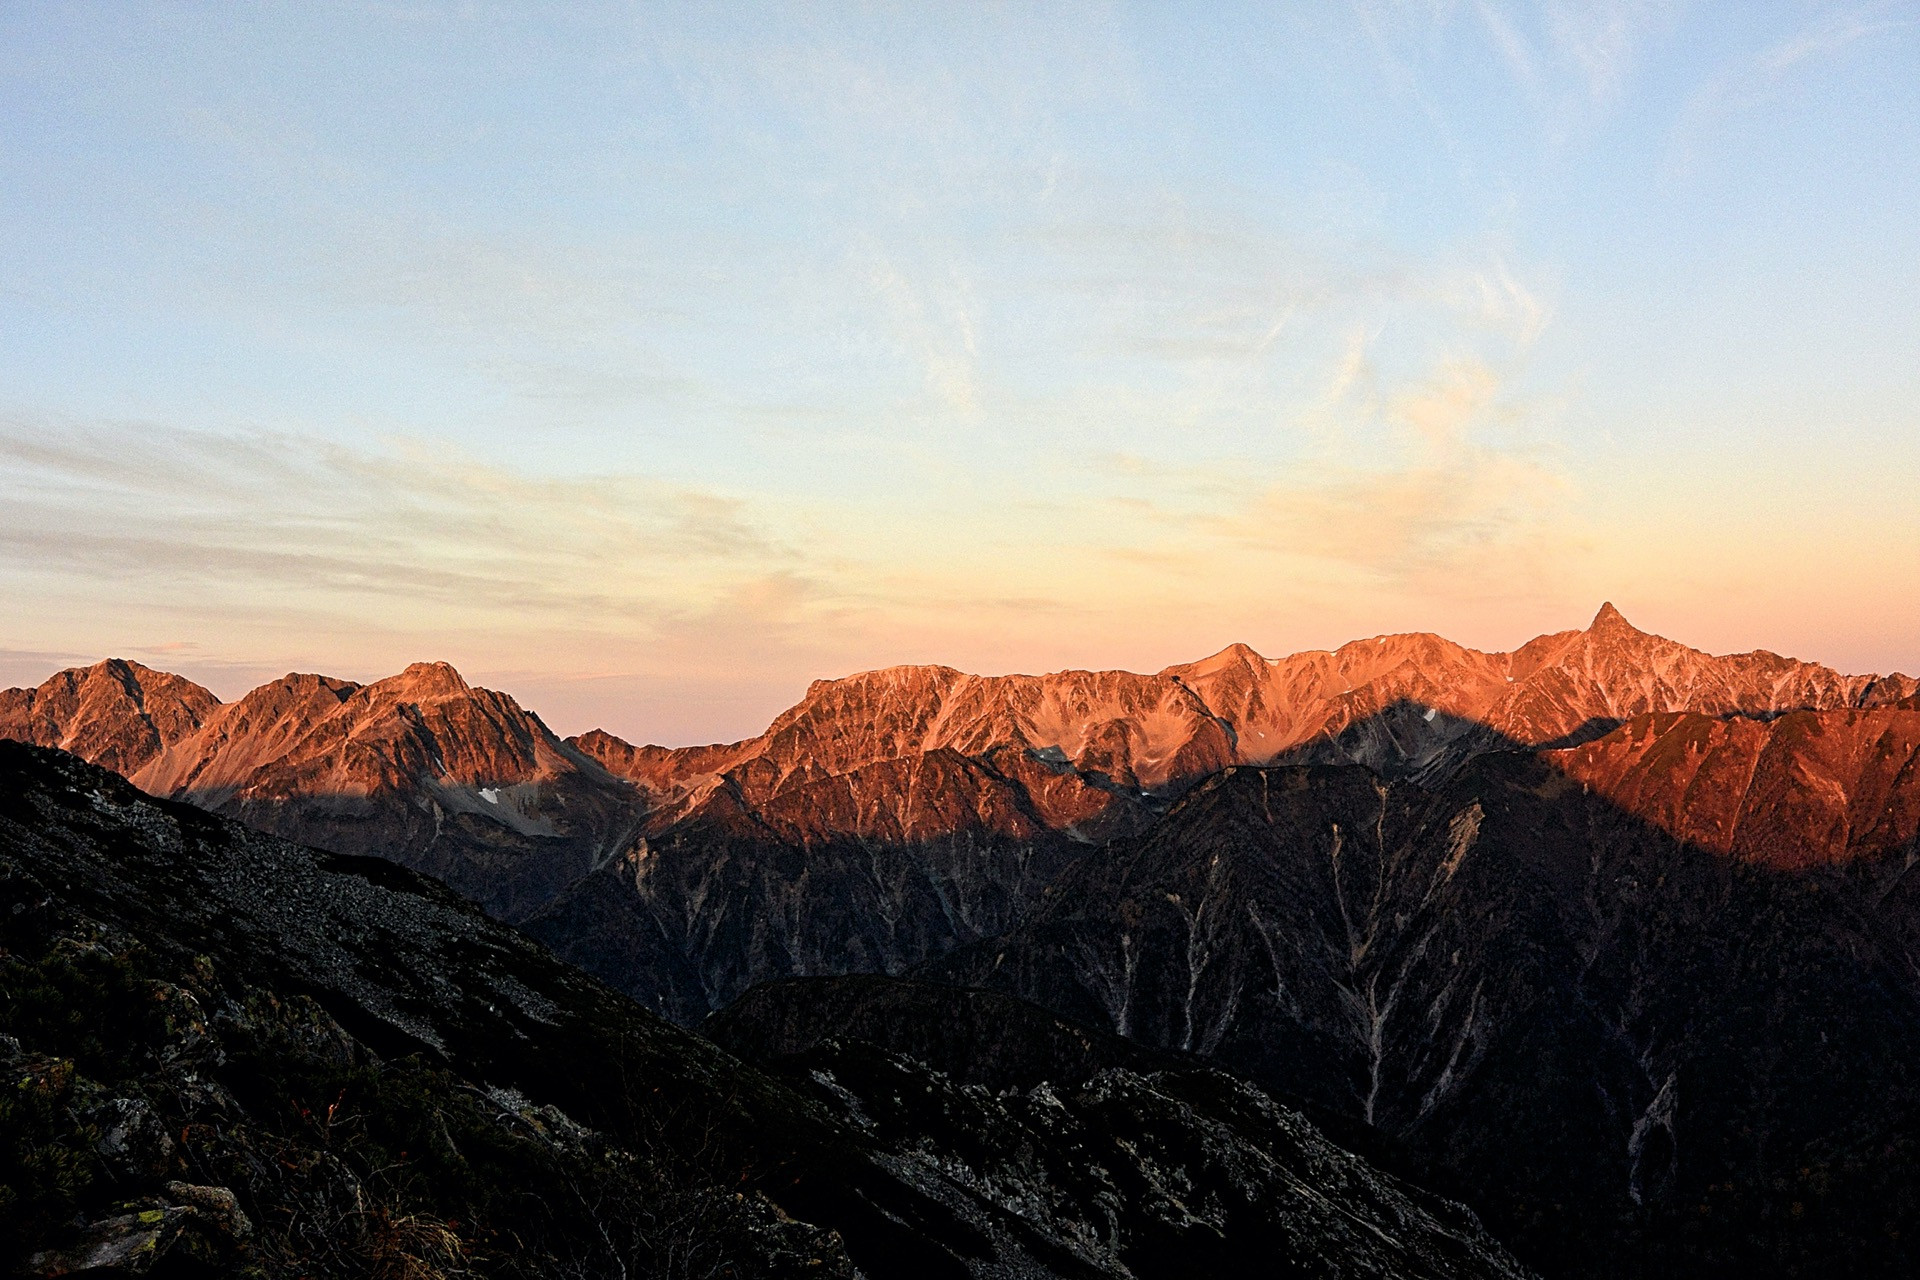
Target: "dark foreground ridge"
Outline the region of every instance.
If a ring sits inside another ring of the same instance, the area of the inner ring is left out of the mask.
[[[0,743],[0,1047],[10,1086],[0,1101],[0,1266],[30,1275],[452,1276],[1187,1276],[1519,1277],[1525,1274],[1465,1211],[1380,1173],[1253,1088],[1212,1071],[1074,1059],[1051,1081],[993,1091],[864,1040],[821,1041],[761,1072],[573,970],[442,887],[386,862],[316,852],[145,793],[62,752]],[[1045,1073],[1050,1030],[1006,1050],[1023,1079]]]

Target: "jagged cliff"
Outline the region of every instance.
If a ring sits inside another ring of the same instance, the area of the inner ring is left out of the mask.
[[[1764,652],[1718,657],[1639,630],[1607,604],[1586,629],[1542,636],[1511,653],[1481,653],[1425,633],[1380,637],[1270,661],[1244,645],[1154,674],[1071,671],[1045,676],[974,677],[944,667],[902,667],[817,683],[761,736],[736,744],[681,749],[634,747],[598,730],[572,741],[650,794],[657,823],[678,821],[723,786],[757,810],[785,793],[889,761],[949,751],[982,764],[1030,799],[1028,812],[1056,830],[1078,830],[1103,813],[1130,814],[1141,795],[1171,794],[1230,763],[1365,763],[1381,774],[1436,776],[1489,747],[1558,745],[1597,737],[1633,716],[1671,711],[1761,717],[1792,711],[1880,707],[1914,695],[1920,686],[1907,676],[1853,676]],[[891,821],[907,839],[949,833],[953,820],[905,789],[895,791]],[[843,834],[848,826],[822,818],[815,832]]]

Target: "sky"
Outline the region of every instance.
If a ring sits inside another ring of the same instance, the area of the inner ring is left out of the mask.
[[[183,673],[229,697],[291,669],[369,680],[431,658],[514,695],[563,733],[600,725],[633,740],[678,744],[751,735],[816,679],[910,661],[986,671],[1165,667],[1242,641],[1271,656],[1412,629],[1495,650],[1584,622],[1608,599],[1638,625],[1719,653],[1767,648],[1862,673],[1920,665],[1920,3],[1360,0],[1266,4],[75,4],[12,0],[0,28],[0,685],[114,654]]]

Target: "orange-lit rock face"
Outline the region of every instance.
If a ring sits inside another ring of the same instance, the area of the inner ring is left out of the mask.
[[[1238,732],[1240,761],[1263,764],[1318,739],[1328,739],[1396,704],[1409,703],[1483,726],[1516,744],[1537,747],[1575,734],[1586,727],[1655,712],[1685,710],[1715,715],[1884,705],[1915,693],[1915,681],[1902,677],[1844,676],[1825,667],[1764,652],[1718,657],[1636,629],[1610,605],[1603,607],[1588,629],[1543,636],[1511,653],[1480,653],[1423,632],[1356,641],[1331,652],[1307,652],[1269,663],[1244,646],[1164,673],[1185,683]]]
[[[410,789],[424,780],[452,787],[512,786],[555,776],[576,767],[562,745],[530,714],[505,695],[469,686],[449,665],[421,663],[396,676],[364,686],[315,675],[288,675],[211,712],[197,732],[176,742],[132,776],[135,783],[156,794],[280,799],[301,794],[360,796]]]
[[[1799,867],[1888,852],[1912,841],[1920,827],[1920,710],[1904,707],[1793,713],[1768,721],[1675,713],[1639,717],[1595,742],[1545,755],[1550,763],[1624,809],[1702,848],[1774,866]]]
[[[1383,772],[1433,776],[1478,750],[1541,746],[1598,736],[1634,716],[1689,709],[1711,717],[1874,707],[1915,695],[1915,683],[1902,677],[1854,677],[1768,653],[1717,657],[1638,630],[1607,605],[1588,629],[1544,636],[1511,653],[1481,653],[1428,634],[1385,636],[1271,662],[1243,644],[1151,676],[1120,672],[1066,672],[1043,676],[975,677],[944,667],[902,667],[817,683],[761,736],[741,743],[684,749],[634,747],[597,730],[574,744],[651,795],[657,826],[691,813],[721,786],[749,809],[778,807],[799,840],[886,829],[909,841],[980,827],[1013,835],[1031,821],[1095,838],[1118,823],[1142,794],[1174,791],[1230,763],[1361,762]],[[895,764],[949,751],[985,769],[979,778]],[[932,777],[944,778],[972,800],[930,795]],[[895,779],[892,792],[872,789],[879,776]]]
[[[120,771],[151,794],[186,800],[300,841],[345,852],[379,854],[433,873],[505,916],[522,916],[625,846],[637,828],[641,795],[555,736],[534,716],[503,694],[470,686],[446,664],[416,664],[399,675],[365,686],[317,675],[288,674],[227,705],[192,683],[127,663],[111,662],[57,676],[35,691],[14,690],[0,698],[0,734],[65,748]]]
[[[1192,691],[1164,676],[1078,671],[1042,676],[978,677],[941,667],[899,667],[818,683],[760,737],[729,746],[684,749],[636,748],[598,731],[574,740],[576,746],[655,795],[666,818],[689,812],[723,784],[754,808],[777,807],[803,838],[886,829],[915,841],[977,828],[1013,835],[1031,826],[1061,829],[1098,828],[1111,808],[1213,771],[1234,760],[1231,733]],[[795,805],[800,795],[817,798],[812,818]],[[959,789],[955,797],[937,795],[935,779]],[[852,828],[841,827],[842,815],[861,814]],[[893,779],[894,789],[874,790],[879,778]]]
[[[431,845],[451,814],[497,821],[534,838],[601,811],[599,801],[563,820],[553,797],[578,781],[619,811],[646,808],[645,830],[659,832],[720,802],[800,845],[843,836],[908,844],[973,832],[1022,839],[1046,830],[1095,841],[1143,822],[1155,802],[1232,763],[1361,763],[1387,774],[1439,778],[1476,751],[1585,742],[1637,717],[1687,711],[1705,718],[1629,748],[1631,725],[1591,751],[1555,752],[1566,768],[1630,808],[1714,849],[1758,851],[1797,822],[1829,857],[1879,837],[1867,811],[1881,782],[1904,796],[1913,779],[1867,763],[1850,773],[1840,743],[1866,731],[1865,711],[1920,701],[1920,688],[1906,677],[1857,677],[1766,653],[1714,656],[1638,630],[1607,605],[1587,629],[1543,636],[1511,653],[1479,653],[1426,633],[1378,637],[1271,661],[1244,645],[1151,675],[1108,671],[981,677],[938,666],[889,668],[816,684],[760,736],[740,743],[688,748],[636,747],[598,730],[564,744],[508,696],[470,686],[448,665],[423,663],[371,685],[292,674],[225,706],[192,682],[118,660],[60,674],[37,689],[0,693],[0,734],[65,748],[126,773],[147,790],[265,816],[264,806],[387,798],[428,824],[405,839]],[[1750,719],[1793,711],[1845,712],[1855,718],[1803,732]],[[631,784],[617,805],[608,773]]]
[[[193,733],[220,702],[209,690],[183,678],[117,658],[86,667],[59,672],[35,689],[0,690],[0,737],[63,749],[126,775],[132,774],[167,747]]]

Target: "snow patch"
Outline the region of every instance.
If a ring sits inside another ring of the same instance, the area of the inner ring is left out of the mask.
[[[497,788],[479,788],[478,793],[481,799],[490,804],[498,804],[499,798],[499,792]]]

